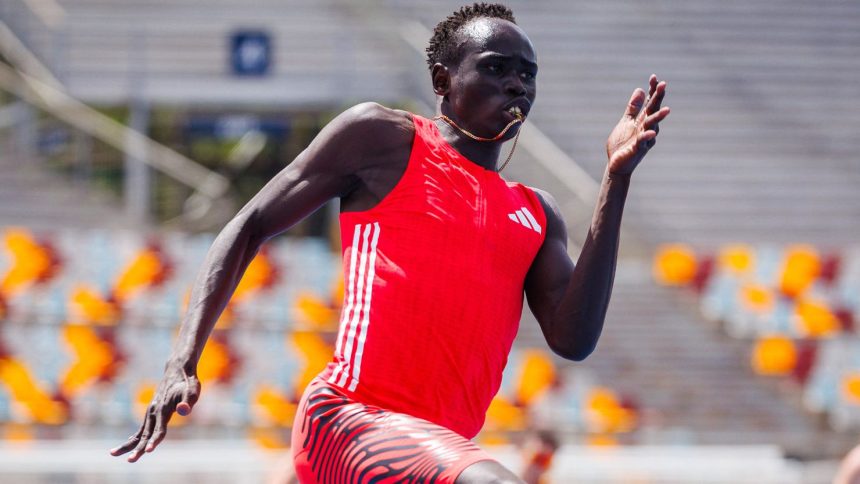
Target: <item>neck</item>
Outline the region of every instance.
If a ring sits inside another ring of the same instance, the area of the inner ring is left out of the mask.
[[[443,120],[435,120],[436,125],[444,140],[468,160],[486,169],[496,171],[501,148],[503,141],[477,141],[470,138]]]

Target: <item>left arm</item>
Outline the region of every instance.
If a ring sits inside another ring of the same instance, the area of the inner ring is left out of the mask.
[[[651,75],[650,83],[650,97],[646,104],[646,93],[640,89],[634,90],[624,115],[607,140],[608,163],[601,185],[597,203],[585,243],[575,266],[567,253],[567,232],[557,204],[547,193],[540,192],[547,218],[547,231],[545,240],[534,260],[525,281],[525,290],[529,305],[536,318],[551,349],[565,359],[582,360],[594,350],[602,329],[612,290],[618,251],[621,219],[632,172],[655,142],[659,124],[669,113],[669,108],[661,106],[667,85]]]

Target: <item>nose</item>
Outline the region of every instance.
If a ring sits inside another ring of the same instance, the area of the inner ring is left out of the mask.
[[[506,92],[516,96],[524,96],[527,92],[525,87],[523,81],[518,74],[514,72],[507,76],[505,83],[505,88]]]

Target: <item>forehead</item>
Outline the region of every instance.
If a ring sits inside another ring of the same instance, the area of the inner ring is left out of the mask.
[[[529,38],[519,26],[503,19],[491,18],[478,18],[462,26],[457,33],[460,37],[462,58],[474,54],[491,51],[513,56],[520,56],[529,61],[535,63],[536,59],[535,50]]]

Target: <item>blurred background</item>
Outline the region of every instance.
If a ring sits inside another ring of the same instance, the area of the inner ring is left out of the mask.
[[[133,466],[106,453],[136,430],[165,363],[197,269],[219,228],[268,180],[300,152],[328,120],[352,104],[369,100],[432,116],[434,101],[422,52],[436,23],[460,6],[458,2],[421,0],[0,0],[0,479],[4,482],[168,482],[198,478],[213,482],[263,482],[283,469],[296,402],[305,384],[330,359],[342,294],[336,204],[331,204],[271,243],[254,260],[201,359],[202,398],[189,418],[175,417],[161,449]],[[595,354],[578,364],[552,356],[527,310],[503,382],[478,441],[510,468],[554,483],[831,482],[840,459],[860,440],[860,90],[860,3],[849,0],[615,0],[603,2],[507,1],[536,47],[540,66],[538,98],[505,177],[549,190],[558,199],[568,224],[574,257],[585,236],[606,158],[603,145],[634,87],[644,87],[651,72],[670,82],[666,104],[673,108],[654,151],[636,172],[626,210],[622,249],[608,321]]]

